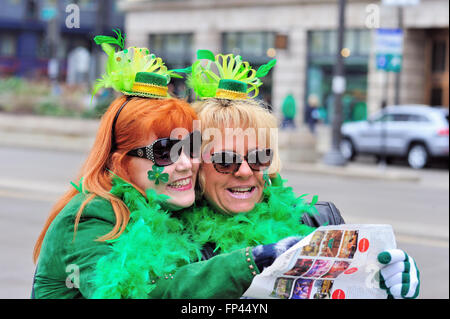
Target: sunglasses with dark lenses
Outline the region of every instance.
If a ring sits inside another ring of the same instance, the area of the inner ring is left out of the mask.
[[[132,150],[127,153],[127,155],[148,159],[158,166],[168,166],[176,162],[183,151],[189,158],[199,158],[201,150],[201,131],[194,131],[183,139],[162,138],[156,140],[150,145]]]
[[[211,154],[211,161],[213,165],[217,172],[224,174],[232,174],[238,171],[244,159],[253,171],[262,171],[270,166],[273,158],[273,153],[272,149],[256,149],[258,150],[249,151],[247,155],[243,157],[241,155],[231,151],[224,151]]]

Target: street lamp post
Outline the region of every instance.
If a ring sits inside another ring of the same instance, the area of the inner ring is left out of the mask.
[[[395,79],[395,97],[394,101],[395,105],[400,105],[400,101],[401,79],[401,69],[396,72]],[[403,7],[399,6],[397,9],[398,23],[398,29],[403,30]]]
[[[344,60],[343,61],[342,51],[344,42],[345,26],[345,10],[346,0],[339,0],[339,18],[337,52],[336,57],[336,61],[332,86],[334,95],[334,111],[332,125],[332,141],[331,150],[324,155],[323,162],[326,164],[336,166],[342,166],[346,164],[346,160],[341,153],[340,149],[341,137],[342,113],[342,95],[345,91]]]
[[[109,17],[109,12],[107,11],[109,7],[109,3],[105,0],[97,0],[97,6],[96,17],[94,29],[94,34],[97,35],[103,34],[105,27],[105,23]],[[93,52],[95,67],[95,77],[98,78],[102,72],[102,62],[101,64],[103,54],[101,49],[98,45],[93,47]]]
[[[44,10],[41,14],[44,20],[47,20],[47,38],[49,50],[49,59],[47,69],[47,71],[51,84],[52,95],[59,95],[59,84],[58,84],[60,72],[60,59],[58,49],[58,43],[60,43],[60,37],[61,39],[60,30],[60,10],[59,1],[55,1],[57,2],[52,5],[42,9]]]

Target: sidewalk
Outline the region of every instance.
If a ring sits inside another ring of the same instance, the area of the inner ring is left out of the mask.
[[[26,115],[15,115],[0,113],[0,146],[32,148],[68,151],[78,151],[85,152],[89,150],[94,141],[96,132],[99,124],[99,120],[49,117]]]
[[[43,149],[63,151],[88,152],[94,141],[99,122],[98,120],[48,117],[25,115],[13,115],[0,113],[0,146]],[[280,155],[283,165],[283,170],[292,170],[301,172],[340,176],[352,178],[365,178],[389,180],[420,181],[420,175],[409,169],[387,167],[383,169],[374,164],[354,163],[352,162],[343,167],[333,167],[321,163],[322,156],[329,148],[329,142],[331,138],[330,128],[321,125],[316,136],[311,136],[305,127],[293,132],[280,131],[279,136]]]
[[[420,175],[417,173],[412,171],[408,168],[403,169],[395,167],[382,167],[375,164],[356,163],[352,162],[348,163],[346,166],[340,167],[335,167],[324,164],[320,162],[314,163],[293,163],[284,161],[282,165],[283,170],[328,175],[340,176],[350,178],[361,178],[397,181],[408,181],[415,182],[420,181]]]

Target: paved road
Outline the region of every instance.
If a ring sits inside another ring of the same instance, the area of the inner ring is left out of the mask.
[[[320,200],[333,201],[339,208],[348,223],[388,223],[394,226],[399,247],[407,251],[415,257],[421,270],[422,280],[421,298],[449,298],[449,247],[448,243],[449,201],[448,189],[449,174],[447,169],[431,169],[420,172],[420,182],[406,182],[337,177],[330,175],[302,173],[297,171],[283,171],[283,177],[289,177],[289,183],[297,193],[318,194]],[[29,298],[34,266],[31,259],[33,246],[49,210],[59,195],[69,187],[69,181],[73,179],[86,154],[78,153],[0,147],[0,298]]]
[[[332,201],[339,208],[347,223],[363,223],[392,224],[396,235],[398,247],[406,251],[415,258],[421,272],[421,298],[449,298],[449,175],[448,170],[429,169],[419,173],[421,178],[419,182],[409,182],[374,180],[307,174],[290,171],[283,172],[283,176],[289,176],[289,184],[299,193],[318,194],[319,200]]]

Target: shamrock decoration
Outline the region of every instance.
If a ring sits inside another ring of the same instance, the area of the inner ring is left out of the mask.
[[[155,180],[155,185],[158,185],[160,181],[163,183],[167,183],[169,179],[169,174],[167,173],[161,173],[164,171],[164,167],[156,166],[158,165],[153,165],[152,168],[154,170],[149,170],[148,173],[148,179],[151,180]]]

